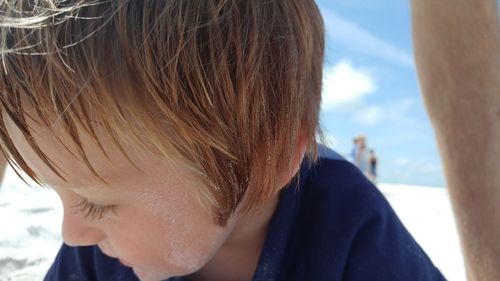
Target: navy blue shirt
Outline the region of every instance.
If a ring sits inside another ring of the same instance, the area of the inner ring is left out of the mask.
[[[332,151],[321,147],[319,161],[313,165],[304,165],[298,177],[281,193],[279,203],[271,221],[253,281],[292,281],[296,280],[317,281],[355,280],[360,281],[441,280],[445,279],[404,227],[381,193],[368,181],[358,169]],[[54,263],[45,277],[45,281],[91,280],[108,281],[138,281],[131,269],[124,266],[118,261],[104,255],[97,246],[83,247],[71,247],[63,245]],[[168,281],[179,281],[183,278],[173,278]]]

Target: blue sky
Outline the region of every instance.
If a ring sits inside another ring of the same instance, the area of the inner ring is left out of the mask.
[[[369,0],[317,0],[325,21],[327,36],[327,50],[324,77],[322,113],[322,127],[327,134],[330,146],[343,154],[348,154],[352,147],[352,138],[360,133],[368,136],[368,146],[376,150],[379,160],[379,182],[398,183],[433,186],[446,186],[433,132],[420,95],[412,49],[409,1]]]

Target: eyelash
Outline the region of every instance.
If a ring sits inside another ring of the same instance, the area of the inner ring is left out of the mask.
[[[115,205],[104,206],[90,202],[86,199],[82,199],[78,204],[73,207],[78,208],[78,212],[83,215],[84,218],[89,218],[93,220],[98,220],[102,219],[105,215],[111,212],[115,213]]]

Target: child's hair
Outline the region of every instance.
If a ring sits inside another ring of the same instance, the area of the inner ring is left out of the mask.
[[[95,130],[104,131],[120,149],[125,140],[139,143],[153,153],[166,155],[190,166],[208,186],[206,194],[212,205],[216,221],[223,226],[245,196],[248,200],[243,209],[247,210],[275,195],[284,176],[290,167],[301,138],[307,146],[308,155],[315,158],[322,79],[324,44],[323,22],[314,0],[97,0],[93,1],[31,0],[0,0],[0,100],[1,104],[0,129],[3,151],[11,163],[37,182],[43,184],[16,149],[2,119],[7,115],[14,121],[38,156],[63,179],[66,172],[55,166],[33,139],[28,119],[53,129],[56,123],[70,136],[80,158],[95,175],[99,176],[87,159],[80,137],[83,130],[100,143]]]

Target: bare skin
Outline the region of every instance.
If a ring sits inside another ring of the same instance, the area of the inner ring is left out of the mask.
[[[469,280],[500,280],[500,191],[500,110],[500,32],[496,0],[412,0],[414,40],[417,64],[423,96],[434,127],[443,162],[451,199],[460,235]]]

